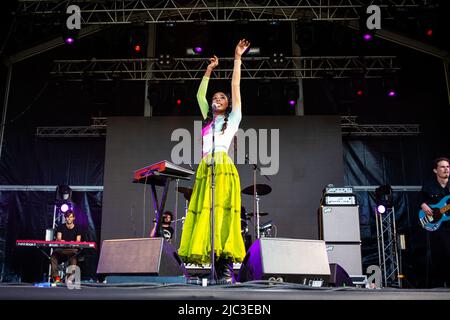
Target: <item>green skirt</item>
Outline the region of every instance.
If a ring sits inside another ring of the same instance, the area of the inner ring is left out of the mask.
[[[240,218],[241,208],[241,201],[240,180],[237,170],[230,157],[224,152],[216,152],[215,157],[215,209],[214,213],[215,227],[214,248],[216,259],[221,258],[230,259],[234,262],[242,262],[246,253],[241,231],[241,222]],[[211,246],[210,225],[211,191],[211,166],[209,166],[212,156],[208,155],[203,158],[197,170],[195,183],[189,205],[188,212],[183,227],[178,253],[184,263],[201,264],[210,263]]]

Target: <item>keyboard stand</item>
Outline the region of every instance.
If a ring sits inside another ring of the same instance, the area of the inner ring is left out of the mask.
[[[180,179],[185,180],[190,180],[190,177],[186,177],[169,174],[162,173],[158,172],[154,172],[152,176],[148,178],[146,183],[148,183],[151,185],[152,197],[153,204],[156,216],[156,224],[157,222],[156,228],[157,232],[156,237],[163,237],[162,228],[162,224],[163,214],[164,210],[170,183],[172,180],[176,180]],[[156,185],[163,186],[163,190],[161,200],[159,203],[156,189]],[[153,177],[158,178],[161,182],[161,177],[163,180],[163,184],[159,183],[156,183]]]

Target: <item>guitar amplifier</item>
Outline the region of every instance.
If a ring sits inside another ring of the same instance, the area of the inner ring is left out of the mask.
[[[327,241],[340,242],[360,242],[359,210],[359,206],[322,206],[319,210],[319,231],[320,239]]]

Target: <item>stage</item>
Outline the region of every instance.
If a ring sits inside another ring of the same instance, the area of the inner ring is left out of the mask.
[[[304,285],[291,283],[274,284],[267,281],[251,281],[229,285],[218,285],[202,287],[202,285],[149,283],[137,283],[109,284],[82,283],[80,289],[70,289],[64,285],[56,287],[38,287],[33,284],[20,283],[16,284],[7,284],[3,283],[0,287],[0,300],[7,300],[133,300],[201,300],[218,301],[222,300],[245,301],[296,300],[317,300],[321,301],[340,300],[450,300],[450,288],[422,289],[408,289],[388,288],[372,289],[349,287],[312,287]]]

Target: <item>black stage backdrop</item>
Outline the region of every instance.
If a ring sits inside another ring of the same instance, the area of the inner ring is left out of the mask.
[[[279,129],[279,169],[277,174],[268,176],[271,181],[257,172],[257,182],[269,185],[272,189],[271,193],[260,197],[260,212],[269,212],[268,216],[262,217],[262,223],[272,220],[277,230],[276,236],[303,239],[318,239],[317,210],[319,206],[322,190],[328,183],[343,185],[343,163],[340,118],[335,116],[305,116],[303,117],[244,117],[240,127],[245,131],[252,128],[260,133],[267,129],[269,145],[276,143],[269,133]],[[155,217],[149,185],[132,183],[133,170],[164,160],[172,161],[171,150],[180,142],[171,140],[171,136],[175,129],[185,128],[194,138],[194,121],[200,118],[182,117],[155,117],[151,118],[133,117],[108,118],[106,148],[102,224],[102,240],[122,238],[147,237],[151,229],[152,219]],[[176,211],[176,196],[178,195],[177,218],[185,216],[185,204],[183,196],[175,191],[176,184],[172,181],[165,208],[167,210]],[[237,165],[241,181],[241,189],[253,184],[253,175],[252,166],[244,163]],[[253,211],[253,196],[242,194],[242,203],[248,212]],[[194,176],[191,181],[181,181],[180,186],[193,188]],[[275,163],[277,157],[269,152],[269,156],[273,158],[272,168],[276,167]],[[179,241],[181,229],[178,223],[176,245]],[[194,160],[194,144],[191,140],[192,151],[190,159]],[[159,199],[163,188],[158,187]],[[260,167],[268,169],[268,164]],[[250,143],[246,142],[248,152]],[[188,164],[180,166],[189,168]],[[193,164],[195,170],[198,164]],[[260,134],[258,140],[264,135]]]

